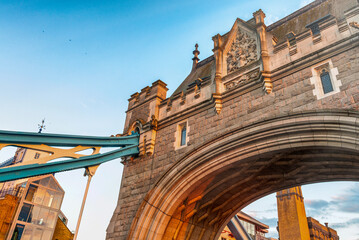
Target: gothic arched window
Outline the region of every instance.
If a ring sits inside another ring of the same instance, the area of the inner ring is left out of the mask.
[[[325,69],[323,69],[320,75],[320,77],[323,89],[324,94],[331,92],[334,90],[333,87],[329,72]]]
[[[140,134],[140,132],[139,127],[136,127],[134,131],[135,133]]]
[[[182,146],[186,145],[186,140],[187,130],[186,125],[184,125],[181,130],[181,137],[180,146]]]

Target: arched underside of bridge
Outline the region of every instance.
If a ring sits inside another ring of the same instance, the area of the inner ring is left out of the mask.
[[[254,201],[264,196],[282,189],[298,185],[319,182],[348,180],[353,181],[359,181],[359,112],[332,111],[330,112],[312,112],[289,115],[268,120],[229,132],[205,144],[188,154],[167,171],[148,194],[142,204],[132,224],[129,239],[217,239],[221,231],[228,221],[242,208]]]

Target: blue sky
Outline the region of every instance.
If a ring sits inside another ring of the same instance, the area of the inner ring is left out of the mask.
[[[0,4],[0,105],[1,111],[0,130],[36,131],[38,123],[45,117],[47,128],[44,132],[106,136],[122,132],[127,104],[127,100],[131,94],[159,79],[167,83],[170,95],[186,77],[192,66],[192,53],[195,43],[199,43],[200,59],[211,56],[213,47],[212,36],[229,31],[237,17],[247,20],[252,17],[252,13],[261,8],[267,14],[266,23],[274,22],[310,2],[306,0],[274,0],[270,1],[258,0],[249,1],[233,0],[216,1],[212,0],[194,0],[172,1],[157,0],[149,1],[65,1],[24,1],[2,0]],[[116,205],[123,167],[119,160],[104,164],[100,167],[92,181],[78,239],[104,239],[105,231]],[[56,174],[66,193],[62,210],[69,217],[69,228],[74,230],[86,181],[81,170]],[[327,192],[320,189],[321,197],[313,197],[310,192],[305,197],[309,200],[322,200],[331,201],[332,196],[326,197]],[[350,193],[354,183],[343,183],[338,187],[344,195]],[[12,155],[12,149],[0,151],[0,157],[4,160]],[[273,202],[265,199],[259,205],[272,209]],[[271,219],[276,216],[272,211],[272,215],[262,215]],[[345,221],[356,216],[348,216]]]

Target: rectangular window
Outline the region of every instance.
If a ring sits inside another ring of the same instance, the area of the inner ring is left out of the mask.
[[[51,240],[51,238],[52,232],[49,230],[44,230],[42,237],[42,239],[40,240]]]
[[[186,125],[183,125],[181,131],[181,139],[180,146],[182,146],[186,145],[186,141],[187,129]]]
[[[36,186],[31,184],[26,195],[25,200],[31,202],[33,202],[34,197],[36,193],[38,187]]]
[[[32,205],[25,203],[24,204],[19,215],[18,220],[25,222],[31,222],[31,214],[30,214],[32,209]]]
[[[33,227],[29,225],[27,225],[23,234],[23,238],[22,236],[21,240],[30,240],[32,239]]]
[[[35,153],[35,159],[38,159],[40,155],[40,153]]]
[[[333,87],[330,77],[329,73],[325,71],[323,71],[323,72],[320,76],[322,84],[324,94],[331,92],[334,90]]]
[[[40,239],[38,240],[42,239],[43,229],[39,228],[36,228],[33,235],[33,239]]]
[[[23,231],[25,226],[21,224],[16,224],[16,226],[12,236],[11,240],[20,240],[22,236]]]
[[[175,140],[174,144],[175,150],[180,149],[181,149],[187,146],[189,141],[188,134],[190,130],[189,126],[188,125],[188,121],[183,121],[179,123],[178,123],[176,127],[175,136]]]
[[[50,210],[47,217],[45,224],[46,227],[50,228],[54,228],[56,223],[57,217],[57,212],[53,211]]]

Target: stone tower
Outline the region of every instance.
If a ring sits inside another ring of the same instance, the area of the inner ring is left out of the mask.
[[[309,230],[307,220],[301,187],[297,186],[292,188],[287,189],[277,192],[277,200],[278,218],[279,236],[280,240],[309,240],[310,238]]]

